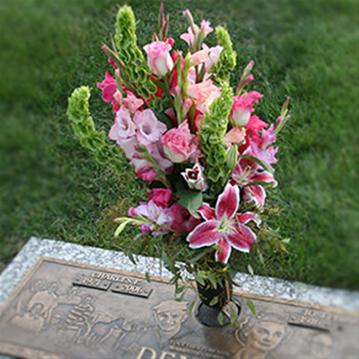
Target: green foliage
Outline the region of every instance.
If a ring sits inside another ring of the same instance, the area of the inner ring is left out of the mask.
[[[135,16],[130,6],[125,5],[119,9],[116,20],[115,33],[115,42],[118,52],[118,56],[124,65],[121,69],[121,75],[126,83],[129,84],[134,91],[143,98],[148,99],[155,93],[157,88],[153,81],[150,78],[150,71],[141,50],[137,45]]]
[[[216,73],[215,79],[218,81],[229,81],[232,72],[236,66],[237,53],[233,49],[232,42],[229,33],[223,26],[219,26],[215,28],[218,46],[219,45],[223,47],[219,60],[215,66],[210,70]]]
[[[211,190],[217,191],[223,188],[229,177],[230,171],[227,164],[227,147],[224,141],[224,137],[228,126],[228,117],[231,109],[233,92],[231,88],[227,82],[224,82],[223,85],[221,95],[213,102],[205,116],[202,125],[200,135],[201,148],[205,158],[206,165],[205,169],[207,177],[211,183],[210,186]]]
[[[121,173],[125,164],[123,157],[117,146],[109,144],[106,140],[106,135],[104,131],[97,131],[90,113],[89,107],[90,89],[86,85],[74,90],[69,100],[67,114],[72,126],[75,135],[82,146],[92,152],[99,164],[111,166],[115,173],[116,172]]]
[[[194,215],[197,211],[199,207],[203,204],[203,196],[202,192],[194,190],[189,189],[180,181],[176,186],[175,190],[175,194],[178,198],[178,203],[180,204],[187,209],[190,213]]]

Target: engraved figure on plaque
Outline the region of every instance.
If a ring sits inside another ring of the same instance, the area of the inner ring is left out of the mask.
[[[314,333],[316,334],[312,335],[308,338],[309,348],[309,356],[314,358],[317,359],[323,359],[330,358],[331,352],[332,354],[333,344],[333,339],[331,334],[329,333]]]
[[[43,313],[45,306],[41,303],[35,303],[29,310],[22,314],[17,314],[12,318],[10,322],[15,325],[23,329],[30,331],[40,332],[43,328],[45,324],[45,318]]]
[[[53,309],[57,302],[58,296],[57,292],[58,290],[58,282],[51,282],[43,287],[38,288],[33,295],[27,305],[28,308],[32,308],[36,304],[40,303],[43,304],[42,310],[41,314],[47,321],[50,317]]]
[[[80,337],[86,334],[89,328],[92,321],[92,315],[96,309],[93,305],[94,298],[90,295],[86,295],[80,303],[72,308],[67,316],[65,320],[65,325],[64,329],[67,331],[73,331],[74,333],[73,338],[73,342],[76,343]]]
[[[245,347],[238,351],[234,357],[236,359],[270,359],[275,358],[272,353],[282,342],[285,337],[289,334],[287,324],[284,318],[277,313],[265,312],[259,314],[255,317],[248,317],[246,321],[242,324],[241,328],[236,330],[235,335],[236,339]]]
[[[182,329],[182,325],[188,317],[187,308],[188,302],[181,302],[173,300],[168,300],[155,305],[152,309],[152,323],[144,328],[140,333],[139,339],[141,347],[151,347],[155,344],[161,349],[169,345],[169,340],[175,337]]]

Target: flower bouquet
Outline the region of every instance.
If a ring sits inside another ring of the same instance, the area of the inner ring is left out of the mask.
[[[194,277],[202,304],[197,310],[200,320],[207,325],[222,325],[230,320],[222,310],[232,299],[232,283],[241,255],[250,251],[263,227],[268,229],[260,217],[265,208],[266,193],[265,186],[277,186],[273,166],[277,161],[275,144],[278,133],[289,119],[287,99],[277,120],[269,125],[254,114],[256,104],[263,98],[261,93],[248,89],[254,78],[251,72],[254,65],[252,60],[245,68],[234,91],[229,84],[231,74],[236,67],[236,56],[227,30],[219,25],[215,30],[217,45],[210,48],[204,41],[213,31],[209,22],[204,20],[197,25],[188,9],[183,13],[188,23],[188,30],[176,40],[185,51],[176,50],[176,41],[168,35],[169,17],[165,15],[161,1],[159,32],[153,34],[152,41],[141,49],[137,43],[134,14],[129,6],[122,6],[117,13],[114,38],[111,46],[103,45],[102,50],[107,56],[113,71],[105,73],[105,79],[97,85],[102,91],[103,101],[113,106],[115,120],[108,133],[109,142],[105,133],[96,130],[89,109],[89,87],[79,87],[71,96],[67,113],[75,134],[83,146],[92,151],[99,162],[111,166],[115,173],[124,171],[124,155],[131,164],[138,179],[147,182],[149,186],[148,198],[129,210],[127,216],[114,219],[118,226],[114,234],[117,238],[128,225],[138,226],[140,233],[136,240],[145,240],[157,250],[167,268],[173,272],[177,298],[181,300],[187,287],[181,284],[182,273],[189,273]],[[132,255],[130,247],[126,252]]]

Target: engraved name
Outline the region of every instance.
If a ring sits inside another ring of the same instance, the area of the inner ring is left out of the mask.
[[[83,273],[75,277],[72,283],[76,286],[81,286],[104,291],[111,291],[111,292],[124,294],[147,298],[151,295],[152,289],[143,281],[139,279],[127,276],[120,275],[116,274],[97,271],[95,271],[88,274]]]

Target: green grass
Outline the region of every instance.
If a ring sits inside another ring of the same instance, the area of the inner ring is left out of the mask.
[[[241,69],[250,58],[256,61],[256,87],[266,95],[259,111],[273,121],[285,94],[293,98],[291,122],[281,135],[278,171],[279,188],[271,193],[271,204],[282,207],[282,213],[271,221],[274,227],[279,227],[283,236],[291,238],[288,256],[276,256],[267,252],[264,267],[254,255],[244,256],[242,270],[250,261],[256,273],[329,286],[359,289],[358,193],[357,184],[359,130],[357,117],[358,89],[355,82],[358,77],[358,24],[359,4],[356,0],[279,1],[253,0],[232,1],[212,0],[197,2],[183,1],[167,1],[167,9],[172,16],[171,33],[176,37],[187,28],[180,11],[187,7],[191,8],[196,19],[207,18],[214,24],[226,23],[238,52]],[[0,266],[5,266],[30,236],[34,235],[107,248],[117,248],[120,244],[112,241],[113,225],[111,220],[115,214],[124,213],[129,204],[135,204],[144,192],[144,187],[135,180],[128,166],[120,178],[114,178],[109,170],[96,165],[91,156],[73,139],[65,114],[67,99],[73,88],[81,84],[94,85],[102,79],[107,63],[99,48],[112,31],[118,1],[14,0],[0,3],[0,66],[1,70],[0,83]],[[148,42],[157,22],[158,1],[128,1],[137,14],[140,44]],[[102,103],[99,91],[94,90],[91,107],[99,128],[108,129],[112,121],[111,109]]]

